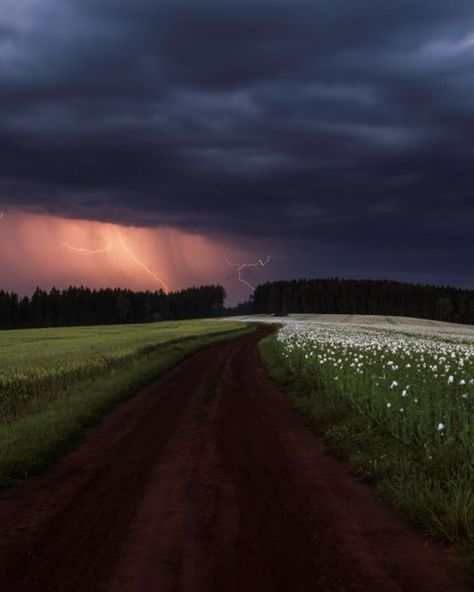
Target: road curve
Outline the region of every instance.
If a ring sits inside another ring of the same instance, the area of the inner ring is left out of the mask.
[[[106,417],[102,424],[88,433],[86,440],[76,451],[64,457],[46,477],[22,481],[0,504],[0,590],[7,592],[351,592],[463,592],[471,589],[461,583],[458,560],[453,553],[411,531],[371,489],[355,480],[346,468],[326,454],[324,446],[291,410],[285,398],[267,378],[259,361],[256,343],[272,329],[260,328],[256,333],[205,348]]]

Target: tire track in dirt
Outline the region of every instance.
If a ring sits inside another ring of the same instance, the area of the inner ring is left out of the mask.
[[[258,358],[256,343],[272,330],[265,326],[253,334],[205,348],[109,415],[99,427],[90,431],[84,444],[64,458],[48,476],[20,483],[0,505],[0,590],[11,592],[299,592],[317,590],[323,592],[463,592],[469,588],[460,581],[458,558],[446,547],[432,543],[410,530],[370,488],[357,482],[345,467],[327,455],[324,446],[292,411],[281,392],[268,380]]]

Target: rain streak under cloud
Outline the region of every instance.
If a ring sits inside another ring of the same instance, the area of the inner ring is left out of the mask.
[[[138,290],[178,290],[186,286],[217,282],[223,284],[231,294],[231,301],[245,298],[249,292],[247,285],[238,283],[238,275],[229,270],[222,253],[228,253],[230,257],[237,257],[242,254],[228,245],[219,244],[201,235],[168,227],[155,228],[129,227],[116,224],[63,218],[11,211],[0,219],[0,274],[3,288],[18,291],[25,294],[31,293],[37,285],[50,287],[54,285],[61,287],[81,284],[93,287],[122,286]]]

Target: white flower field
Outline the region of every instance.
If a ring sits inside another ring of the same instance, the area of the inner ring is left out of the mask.
[[[309,390],[315,397],[320,390],[345,398],[371,422],[379,425],[407,444],[422,446],[431,457],[433,448],[454,440],[468,448],[474,445],[474,337],[464,334],[403,329],[391,329],[360,325],[303,321],[288,321],[278,333],[277,339],[291,370],[303,378]]]
[[[300,411],[344,458],[349,461],[360,476],[375,484],[380,492],[402,509],[409,517],[435,535],[459,543],[472,556],[474,545],[474,327],[395,317],[366,317],[351,315],[300,315],[275,319],[259,318],[262,322],[277,322],[282,325],[273,338],[271,350],[261,350],[265,361],[288,372],[285,384]]]

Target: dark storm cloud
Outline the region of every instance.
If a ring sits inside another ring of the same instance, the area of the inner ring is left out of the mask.
[[[0,21],[0,203],[67,215],[152,225],[167,223],[242,240],[273,237],[293,262],[298,256],[304,273],[401,275],[408,269],[434,280],[470,284],[469,263],[474,251],[473,161],[474,103],[474,7],[471,1],[406,0],[399,2],[361,1],[277,1],[229,2],[130,0],[7,0]]]

